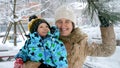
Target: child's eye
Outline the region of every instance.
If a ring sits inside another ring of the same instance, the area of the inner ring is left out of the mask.
[[[47,25],[46,28],[49,28]]]
[[[41,25],[40,28],[43,28]]]

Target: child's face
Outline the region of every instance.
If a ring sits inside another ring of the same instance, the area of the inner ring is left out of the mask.
[[[47,24],[46,23],[42,23],[39,25],[37,30],[40,36],[45,37],[48,33],[50,30]]]

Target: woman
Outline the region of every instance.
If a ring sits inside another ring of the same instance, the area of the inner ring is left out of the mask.
[[[69,68],[82,68],[82,67],[87,56],[106,57],[112,55],[114,53],[116,46],[115,36],[114,32],[113,27],[112,25],[107,25],[103,26],[101,23],[100,31],[101,29],[102,43],[103,44],[99,44],[93,43],[90,45],[88,45],[87,38],[88,38],[86,34],[79,30],[81,29],[77,28],[74,27],[76,27],[75,22],[76,24],[76,19],[74,14],[72,10],[69,7],[63,6],[61,7],[56,10],[55,17],[56,23],[55,23],[58,28],[59,28],[61,36],[60,37],[60,38],[65,45],[67,50],[68,56],[68,62]],[[104,22],[101,18],[100,17],[100,21],[103,22]]]
[[[82,68],[82,67],[87,56],[103,57],[105,57],[109,56],[113,54],[116,48],[115,34],[113,28],[113,26],[111,25],[102,26],[104,25],[102,23],[100,29],[101,30],[102,42],[102,44],[99,44],[93,43],[90,45],[89,46],[87,40],[88,36],[86,34],[79,30],[81,29],[77,28],[75,22],[76,24],[76,18],[73,12],[69,7],[65,6],[62,6],[58,8],[55,13],[56,26],[59,28],[60,32],[60,40],[64,43],[67,50],[68,57],[67,55],[68,63],[68,68]],[[30,62],[27,64],[34,65],[34,63]],[[103,23],[104,22],[100,17],[100,21]]]

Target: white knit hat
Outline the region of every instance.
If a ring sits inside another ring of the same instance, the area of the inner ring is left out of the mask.
[[[55,21],[56,21],[62,18],[65,18],[72,21],[75,25],[76,21],[76,17],[71,7],[66,5],[64,5],[58,8],[57,9],[55,12]]]

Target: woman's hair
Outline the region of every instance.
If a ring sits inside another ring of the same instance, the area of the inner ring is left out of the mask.
[[[72,21],[72,26],[73,28],[71,32],[73,32],[75,28],[75,25]]]

